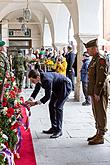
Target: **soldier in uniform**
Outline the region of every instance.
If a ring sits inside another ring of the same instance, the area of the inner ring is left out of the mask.
[[[0,41],[0,108],[2,108],[1,104],[2,102],[3,96],[4,82],[6,75],[6,73],[9,68],[9,64],[8,63],[6,51],[4,45],[5,47],[5,42],[1,40]]]
[[[14,58],[12,64],[13,62],[13,68],[15,71],[16,84],[17,84],[19,91],[20,93],[22,90],[23,82],[25,70],[25,65],[24,67],[25,63],[25,59],[23,55],[21,50],[18,50],[18,52]]]
[[[87,53],[91,56],[92,56],[92,59],[88,67],[88,95],[92,96],[91,97],[93,114],[94,116],[96,127],[97,132],[96,133],[93,137],[89,137],[87,140],[89,145],[102,144],[104,143],[104,137],[105,133],[107,130],[106,126],[107,124],[107,116],[106,111],[107,113],[108,98],[106,85],[107,69],[106,60],[104,56],[100,54],[99,53],[97,43],[97,39],[94,39],[85,44],[84,42],[84,44],[87,49]]]
[[[45,95],[38,101],[32,102],[34,101],[27,101],[27,104],[29,104],[32,106],[43,103],[44,104],[50,99],[49,105],[49,109],[51,124],[51,128],[48,130],[44,130],[43,133],[48,134],[53,134],[49,137],[52,138],[57,138],[62,135],[62,130],[63,112],[63,107],[66,100],[72,89],[72,84],[70,79],[66,77],[61,74],[60,74],[53,72],[42,72],[40,73],[36,71],[32,70],[31,69],[28,76],[33,83],[36,84],[35,88],[31,96],[30,100],[35,99],[35,98],[38,93],[40,89],[40,87],[44,88],[45,92]]]

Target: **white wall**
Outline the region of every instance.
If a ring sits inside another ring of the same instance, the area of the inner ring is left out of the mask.
[[[51,14],[51,16],[53,20],[55,32],[55,43],[66,43],[67,45],[68,39],[68,34],[69,18],[69,12],[65,5],[61,4],[47,4],[44,6],[46,6]]]
[[[34,25],[28,24],[27,27],[31,29],[31,38],[27,38],[30,39],[32,39],[32,46],[35,50],[39,47],[41,47],[41,33],[39,29],[38,25]],[[9,29],[20,29],[21,27],[21,25],[15,24],[10,24],[9,27]],[[26,38],[21,38],[24,39],[28,39]]]
[[[87,0],[78,0],[79,16],[79,30],[81,34],[99,34],[99,12],[100,0],[91,0],[93,1]]]

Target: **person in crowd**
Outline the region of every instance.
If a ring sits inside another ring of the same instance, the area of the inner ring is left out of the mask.
[[[104,142],[104,137],[105,133],[107,130],[106,125],[107,127],[107,112],[108,98],[106,82],[107,72],[107,67],[106,60],[104,56],[104,55],[99,54],[98,46],[97,43],[97,39],[94,39],[85,44],[84,42],[84,44],[87,50],[87,52],[91,57],[92,55],[92,59],[88,67],[88,95],[92,96],[91,97],[93,114],[94,116],[96,127],[97,132],[96,133],[94,136],[87,139],[89,141],[88,144],[90,145],[103,144]]]
[[[110,53],[107,53],[107,50],[105,53],[107,64],[108,69],[107,69],[109,76],[110,74]]]
[[[72,89],[74,92],[74,71],[73,67],[72,67],[75,59],[75,55],[73,51],[73,49],[71,45],[67,46],[67,51],[68,49],[67,53],[66,57],[65,55],[67,63],[66,75],[69,79],[70,77],[70,79],[72,83]]]
[[[30,62],[32,59],[31,54],[27,54],[26,53],[24,62],[25,72],[25,89],[29,88],[33,88],[32,85],[33,84],[29,81],[28,74],[29,72],[32,68],[32,64]]]
[[[58,56],[54,65],[52,68],[52,70],[56,72],[64,75],[65,77],[66,75],[66,71],[67,65],[66,58],[61,55],[59,56]]]
[[[65,57],[67,53],[67,47],[63,47],[63,51],[62,56]]]
[[[53,53],[51,55],[51,59],[55,64],[56,60],[57,56],[58,56],[57,49],[53,49]]]
[[[39,53],[39,59],[42,60],[43,60],[45,56],[45,52],[44,47],[42,47]]]
[[[45,54],[44,55],[45,59],[47,59],[49,55],[50,51],[49,53],[49,49],[45,49]]]
[[[25,63],[25,58],[21,50],[18,50],[18,52],[14,58],[12,62],[13,64],[12,63],[15,75],[15,76],[16,83],[17,85],[20,93],[22,90],[24,77],[25,69],[25,65],[24,67]]]
[[[82,88],[85,99],[85,100],[82,104],[83,106],[90,105],[91,104],[90,99],[90,95],[89,97],[87,92],[88,86],[88,66],[90,62],[89,54],[86,52],[83,53],[83,58],[82,62],[83,62],[81,69],[81,74]]]
[[[34,70],[31,70],[28,76],[33,83],[36,84],[35,88],[30,98],[26,103],[32,106],[40,104],[45,104],[50,98],[49,107],[50,118],[51,124],[51,128],[48,130],[44,130],[43,133],[48,134],[53,134],[49,137],[52,138],[57,138],[62,135],[62,131],[63,113],[63,107],[66,100],[71,91],[72,87],[71,81],[66,77],[60,74],[53,72],[40,72],[40,73]],[[33,101],[39,92],[39,91],[41,87],[44,88],[45,92],[45,94],[41,99],[37,101]]]
[[[72,68],[73,66],[74,76],[76,79],[77,75],[77,54],[76,52],[74,62]]]

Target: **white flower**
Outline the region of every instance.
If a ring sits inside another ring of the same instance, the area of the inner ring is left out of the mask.
[[[2,111],[5,116],[6,114],[6,112],[8,108],[6,107],[4,107],[4,109]]]
[[[16,82],[14,80],[13,85],[14,86],[16,86]]]
[[[2,137],[7,140],[8,140],[8,139],[7,135],[3,134]]]
[[[16,105],[18,101],[16,99],[14,102],[14,105]]]

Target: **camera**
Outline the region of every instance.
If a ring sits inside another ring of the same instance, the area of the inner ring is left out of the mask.
[[[61,60],[61,58],[58,58],[59,63]]]

